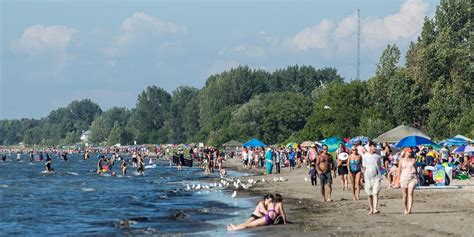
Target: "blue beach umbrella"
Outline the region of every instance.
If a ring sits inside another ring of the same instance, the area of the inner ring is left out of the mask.
[[[407,136],[399,141],[396,145],[397,148],[410,147],[414,147],[420,145],[432,145],[436,144],[434,143],[430,140],[424,137],[418,136]]]
[[[474,145],[463,145],[459,147],[454,150],[454,153],[470,153],[474,152]]]
[[[445,146],[460,146],[468,144],[468,141],[465,140],[461,138],[457,138],[456,137],[452,138],[449,138],[441,142],[440,141],[440,145]]]
[[[336,151],[339,147],[339,145],[341,142],[344,146],[345,144],[345,143],[341,138],[337,137],[328,137],[320,142],[328,146],[328,152],[332,152]]]
[[[244,147],[266,147],[267,145],[261,141],[257,139],[254,138],[250,140],[243,144]]]
[[[350,143],[351,145],[359,141],[362,142],[360,143],[364,145],[367,144],[369,142],[369,138],[367,137],[362,136],[358,136],[353,138],[352,137],[349,141],[349,145]]]

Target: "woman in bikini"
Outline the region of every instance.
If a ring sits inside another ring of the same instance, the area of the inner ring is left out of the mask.
[[[284,210],[282,199],[283,199],[281,195],[277,193],[276,195],[275,193],[275,209],[280,218],[277,217],[274,223],[275,224],[287,224],[286,214]]]
[[[351,185],[353,200],[359,200],[360,192],[361,167],[362,159],[362,158],[358,153],[356,146],[353,146],[351,150],[351,154],[348,159],[348,163],[349,167],[348,172],[349,170],[349,176],[351,181]]]
[[[269,194],[268,194],[264,196],[263,201],[260,201],[257,205],[254,211],[251,215],[249,219],[245,222],[247,224],[251,222],[264,216],[267,210],[267,205],[269,201],[273,199],[273,195]]]
[[[275,219],[280,215],[276,212],[274,200],[270,199],[267,204],[268,209],[265,214],[264,216],[249,223],[244,223],[236,226],[231,224],[227,226],[227,230],[229,231],[240,230],[248,228],[256,227],[261,226],[270,225],[274,224]]]

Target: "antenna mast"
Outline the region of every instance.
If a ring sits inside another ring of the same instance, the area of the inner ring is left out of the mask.
[[[357,80],[360,80],[360,10],[358,7],[357,12],[357,76]]]

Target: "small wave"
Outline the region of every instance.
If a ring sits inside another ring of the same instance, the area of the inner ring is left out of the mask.
[[[115,225],[118,227],[123,228],[127,228],[131,226],[132,225],[138,224],[137,223],[137,221],[129,220],[122,220],[118,221]]]
[[[156,164],[152,164],[154,165],[147,165],[146,164],[145,169],[151,169],[156,168]]]
[[[92,188],[91,188],[81,188],[82,191],[87,192],[92,192],[96,190]]]
[[[179,211],[171,215],[170,218],[174,220],[186,220],[190,218],[191,216],[191,215],[182,210]]]
[[[8,188],[10,186],[6,185],[0,185],[0,188]]]
[[[66,174],[75,175],[73,176],[78,176],[79,174],[75,172],[66,172]]]

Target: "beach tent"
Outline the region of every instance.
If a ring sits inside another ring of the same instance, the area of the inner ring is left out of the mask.
[[[252,139],[243,144],[242,146],[247,147],[266,147],[267,145],[261,141],[255,138],[252,138]]]
[[[424,137],[428,139],[431,139],[428,135],[421,131],[421,130],[403,125],[402,125],[393,129],[382,134],[378,137],[373,140],[373,141],[378,142],[398,143],[400,140],[408,136],[417,136]]]
[[[221,145],[224,147],[237,147],[242,146],[242,143],[239,142],[234,140],[230,140],[232,141],[227,142]]]

